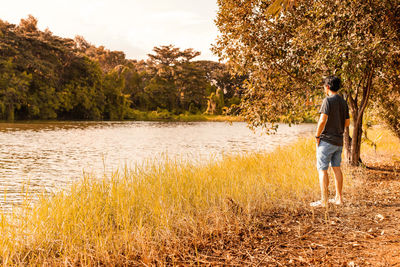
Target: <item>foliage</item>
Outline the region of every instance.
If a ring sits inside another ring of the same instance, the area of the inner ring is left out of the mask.
[[[103,118],[102,109],[104,105],[102,99],[102,83],[103,75],[98,65],[85,56],[79,54],[73,49],[74,44],[73,40],[53,36],[48,30],[44,32],[37,30],[36,26],[37,20],[30,16],[27,20],[21,20],[21,24],[17,26],[3,22],[1,26],[0,49],[0,59],[13,58],[14,69],[21,75],[25,73],[31,77],[28,89],[23,96],[21,107],[16,112],[17,119],[53,119],[58,118],[99,119]]]
[[[353,138],[351,146],[351,163],[358,163],[361,140],[363,114],[371,96],[377,90],[376,86],[383,83],[383,72],[387,72],[390,60],[400,48],[397,25],[393,23],[400,8],[399,1],[380,0],[366,1],[316,1],[308,0],[298,1],[296,5],[274,17],[266,14],[273,1],[262,1],[252,0],[248,1],[218,0],[219,11],[216,23],[221,33],[213,50],[237,73],[250,75],[242,103],[242,114],[254,126],[273,124],[279,121],[283,115],[288,123],[299,122],[305,115],[316,109],[322,95],[322,77],[334,74],[339,76],[343,82],[342,93],[348,101],[354,125]]]
[[[218,115],[222,114],[222,111],[225,105],[224,104],[224,95],[221,89],[219,87],[214,94],[214,91],[209,97],[208,102],[208,106],[206,112],[208,114]]]
[[[29,87],[32,77],[32,75],[29,75],[25,72],[17,72],[11,58],[7,61],[0,62],[0,102],[2,114],[6,115],[8,120],[14,120],[14,113],[15,109],[20,109],[26,99]]]
[[[394,92],[385,92],[385,94],[380,94],[375,109],[379,111],[379,116],[400,140],[400,92],[392,91]]]
[[[125,81],[124,77],[115,71],[111,71],[105,75],[103,82],[103,88],[106,101],[105,112],[107,119],[114,120],[122,120],[125,118],[125,114],[129,108],[130,104],[129,95],[125,95],[123,92],[125,85]]]
[[[265,13],[268,16],[278,16],[280,13],[281,12],[286,9],[289,8],[293,7],[297,2],[297,0],[275,0],[269,5]]]
[[[111,51],[102,46],[97,47],[89,43],[81,36],[76,36],[74,40],[53,35],[48,29],[40,31],[37,26],[37,19],[30,15],[25,19],[17,26],[0,20],[0,66],[1,70],[0,85],[0,119],[42,119],[119,120],[135,117],[131,110],[152,111],[164,109],[173,114],[183,113],[189,110],[194,113],[205,111],[212,81],[210,78],[217,70],[226,80],[229,75],[223,64],[212,62],[192,61],[201,53],[190,49],[182,50],[171,45],[156,47],[147,61],[128,60],[122,51]],[[233,94],[227,89],[227,98],[232,98]]]
[[[159,109],[155,111],[144,111],[133,109],[129,109],[124,117],[129,120],[142,121],[167,121],[186,122],[190,122],[197,121],[202,122],[202,121],[225,122],[238,122],[243,120],[239,116],[213,115],[209,115],[198,112],[194,113],[189,111],[182,113],[178,115],[172,113],[164,109]]]
[[[385,122],[398,138],[400,138],[400,68],[399,70],[400,62],[400,50],[391,52],[389,59],[384,66],[384,69],[379,74],[380,78],[378,81],[378,89],[375,93],[376,100],[374,107],[378,112],[380,118]],[[396,29],[394,36],[391,36],[393,42],[400,43],[400,21],[400,8],[394,8],[387,13],[388,18],[388,22],[391,28]]]
[[[188,110],[191,103],[198,108],[204,107],[205,97],[205,90],[207,86],[207,82],[205,78],[205,73],[195,64],[189,61],[196,57],[201,53],[188,49],[183,51],[171,45],[169,46],[154,47],[155,54],[149,54],[148,66],[150,73],[153,77],[150,81],[149,85],[145,88],[153,102],[161,102],[165,105],[156,105],[171,110]]]
[[[99,63],[102,69],[105,73],[112,71],[115,67],[126,64],[128,60],[125,57],[125,53],[121,51],[111,51],[105,48],[104,46],[96,47],[87,42],[82,36],[76,36],[74,40],[75,42],[75,48],[80,52],[84,54],[93,60]]]

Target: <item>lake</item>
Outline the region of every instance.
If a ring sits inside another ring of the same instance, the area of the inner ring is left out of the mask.
[[[253,132],[242,122],[227,123],[223,122],[53,122],[51,123],[0,123],[0,205],[5,209],[15,204],[20,203],[23,195],[23,186],[28,185],[30,191],[37,192],[45,191],[50,192],[66,188],[73,181],[81,178],[84,172],[101,177],[109,174],[117,169],[125,166],[129,167],[148,161],[162,161],[166,156],[199,163],[212,159],[219,160],[222,155],[258,151],[270,151],[280,145],[285,145],[295,141],[300,136],[310,136],[315,130],[315,124],[305,124],[292,126],[280,125],[276,134],[270,135],[262,134],[261,130]]]

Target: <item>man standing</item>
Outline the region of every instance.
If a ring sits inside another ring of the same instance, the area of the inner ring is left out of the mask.
[[[327,96],[323,101],[320,111],[320,117],[316,132],[317,154],[317,167],[319,174],[319,179],[321,191],[321,200],[316,202],[311,203],[311,206],[319,206],[326,207],[328,202],[328,191],[329,181],[328,170],[330,164],[334,172],[336,193],[335,199],[329,200],[329,202],[339,205],[343,204],[342,192],[343,182],[343,175],[340,167],[341,163],[341,158],[343,146],[343,135],[345,127],[349,127],[350,121],[348,107],[346,101],[337,93],[340,88],[340,79],[335,76],[329,76],[324,81],[324,89]]]

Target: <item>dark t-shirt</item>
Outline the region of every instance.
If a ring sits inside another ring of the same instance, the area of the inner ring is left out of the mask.
[[[325,141],[331,144],[339,146],[343,146],[343,134],[344,130],[345,120],[349,118],[349,112],[347,104],[345,100],[339,95],[335,94],[336,95],[329,96],[324,99],[319,113],[328,115],[328,119],[324,129],[320,136],[321,140]]]

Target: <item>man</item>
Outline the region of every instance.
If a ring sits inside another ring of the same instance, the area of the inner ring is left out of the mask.
[[[329,202],[339,205],[343,204],[342,190],[343,184],[343,177],[340,165],[343,146],[343,134],[345,127],[349,127],[350,121],[348,107],[346,101],[337,93],[340,88],[341,83],[339,78],[335,76],[329,76],[324,81],[324,89],[327,96],[323,101],[320,111],[320,117],[316,131],[317,155],[317,167],[319,174],[319,179],[321,191],[321,200],[316,202],[311,203],[311,206],[319,206],[326,207],[328,202],[328,190],[329,183],[328,170],[330,164],[334,172],[336,193],[335,199],[329,200]]]

